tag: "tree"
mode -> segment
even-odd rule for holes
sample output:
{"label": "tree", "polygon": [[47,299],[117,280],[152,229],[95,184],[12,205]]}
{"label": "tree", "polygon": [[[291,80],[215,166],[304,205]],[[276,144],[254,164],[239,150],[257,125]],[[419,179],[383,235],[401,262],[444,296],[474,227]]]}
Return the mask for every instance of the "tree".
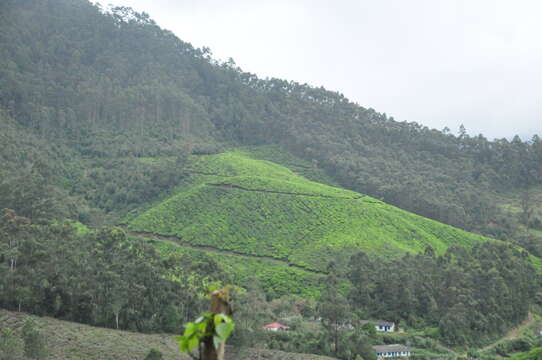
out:
{"label": "tree", "polygon": [[36,323],[30,319],[25,321],[22,330],[22,335],[24,343],[24,352],[27,357],[31,359],[39,360],[47,358],[46,340],[44,335],[36,327]]}
{"label": "tree", "polygon": [[521,212],[520,217],[521,223],[522,223],[527,226],[531,225],[531,221],[534,213],[534,206],[531,194],[528,190],[526,190],[522,193],[521,200]]}
{"label": "tree", "polygon": [[256,345],[260,340],[262,333],[260,330],[265,321],[274,318],[269,308],[269,304],[266,302],[265,295],[257,279],[253,277],[250,281],[246,291],[242,289],[237,290],[233,298],[232,308],[236,317],[236,330],[232,337],[232,341],[235,345],[240,346]]}
{"label": "tree", "polygon": [[231,334],[235,326],[231,316],[231,306],[229,302],[229,287],[224,289],[212,291],[210,295],[211,301],[210,312],[201,314],[201,316],[193,322],[186,323],[183,335],[175,337],[179,342],[179,347],[181,351],[189,354],[194,359],[198,359],[191,353],[196,349],[198,349],[200,360],[224,360],[225,348],[225,343]]}
{"label": "tree", "polygon": [[347,342],[351,354],[350,359],[355,360],[359,356],[366,360],[376,360],[376,355],[372,346],[371,341],[369,337],[360,332],[356,331],[348,337]]}
{"label": "tree", "polygon": [[340,350],[340,331],[351,324],[351,318],[348,303],[345,296],[341,294],[339,280],[336,267],[334,263],[330,263],[328,267],[328,275],[324,282],[324,288],[322,291],[318,304],[318,311],[325,329],[332,341],[332,350],[336,355]]}
{"label": "tree", "polygon": [[0,360],[17,360],[22,359],[22,347],[20,341],[15,334],[15,332],[9,328],[4,329],[0,330]]}

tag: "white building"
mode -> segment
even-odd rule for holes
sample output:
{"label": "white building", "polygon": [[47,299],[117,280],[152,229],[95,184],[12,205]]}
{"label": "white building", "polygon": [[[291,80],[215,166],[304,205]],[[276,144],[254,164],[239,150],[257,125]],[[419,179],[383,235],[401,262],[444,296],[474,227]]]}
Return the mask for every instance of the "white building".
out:
{"label": "white building", "polygon": [[372,346],[375,352],[378,360],[390,358],[410,357],[411,353],[409,348],[403,345],[399,344],[393,344],[391,345],[378,345]]}
{"label": "white building", "polygon": [[379,320],[364,320],[360,322],[363,325],[369,323],[374,324],[375,328],[377,331],[386,332],[394,332],[395,330],[395,324],[396,323],[387,321]]}

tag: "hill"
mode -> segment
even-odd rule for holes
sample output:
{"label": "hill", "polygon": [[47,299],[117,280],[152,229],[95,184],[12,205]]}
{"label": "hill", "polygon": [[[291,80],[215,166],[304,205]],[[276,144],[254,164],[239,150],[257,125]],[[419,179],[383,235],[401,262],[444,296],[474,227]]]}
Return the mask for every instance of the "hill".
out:
{"label": "hill", "polygon": [[[36,320],[37,328],[47,335],[49,355],[46,359],[63,360],[105,360],[109,359],[122,360],[143,360],[152,347],[162,352],[164,360],[184,359],[189,360],[189,356],[181,354],[178,349],[178,342],[174,339],[172,334],[145,334],[94,327],[70,322],[62,321],[47,317],[38,317],[25,314],[0,310],[0,328],[4,329],[9,328],[18,332],[26,320],[30,318]],[[260,349],[245,348],[240,349],[229,347],[227,351],[226,360],[256,360],[265,359],[272,360],[276,359],[299,360],[332,360],[332,358],[314,355],[289,353]]]}
{"label": "hill", "polygon": [[[343,311],[365,309],[373,316],[401,320],[414,327],[433,327],[450,345],[484,341],[521,322],[535,301],[539,283],[524,251],[462,230],[475,231],[536,250],[537,239],[527,243],[517,236],[522,227],[531,232],[541,220],[537,214],[523,225],[514,213],[518,197],[516,193],[500,209],[495,205],[500,196],[535,189],[542,185],[542,141],[537,137],[525,142],[519,138],[489,141],[482,136],[471,137],[463,127],[458,136],[414,123],[401,122],[350,101],[341,94],[280,79],[261,79],[238,68],[233,61],[215,61],[209,49],[197,49],[160,27],[149,16],[124,7],[104,8],[85,0],[5,0],[0,3],[0,202],[4,210],[0,219],[0,258],[1,306],[100,325],[147,331],[167,331],[198,313],[199,297],[210,282],[249,284],[257,276],[267,293],[256,291],[259,305],[286,294],[302,294],[311,305],[303,316],[310,317],[330,304]],[[325,330],[311,345],[331,344]],[[120,229],[107,227],[121,223],[130,231],[129,237]],[[72,225],[79,222],[90,228],[82,233]],[[333,349],[318,349],[319,353],[330,354]],[[359,255],[349,261],[358,250],[371,256]],[[364,284],[372,285],[369,295]]]}
{"label": "hill", "polygon": [[428,246],[432,246],[440,254],[450,245],[471,245],[485,238],[411,214],[365,195],[311,181],[276,163],[251,157],[250,152],[233,151],[215,155],[197,156],[191,165],[192,175],[186,178],[176,194],[139,215],[129,223],[128,227],[131,231],[178,237],[181,244],[185,243],[196,246],[216,248],[249,255],[270,257],[313,270],[324,270],[327,265],[322,256],[332,259],[344,253],[356,250],[378,257],[393,257],[409,252],[413,253],[422,251]]}
{"label": "hill", "polygon": [[[57,216],[69,216],[88,223],[114,222],[136,207],[170,188],[179,172],[163,177],[155,175],[167,171],[124,161],[126,157],[176,156],[181,164],[190,153],[217,153],[231,146],[278,145],[326,172],[333,182],[351,190],[369,195],[421,215],[471,231],[475,230],[500,238],[514,239],[516,220],[495,206],[499,195],[513,188],[524,189],[540,185],[542,177],[542,141],[537,137],[525,142],[518,137],[491,141],[481,136],[470,136],[463,127],[458,136],[417,124],[397,121],[383,113],[353,103],[339,93],[280,79],[261,79],[240,69],[231,61],[225,63],[214,60],[209,49],[197,49],[160,27],[146,14],[139,14],[125,7],[106,9],[83,0],[33,0],[27,1],[5,0],[0,6],[0,81],[3,85],[0,100],[0,123],[15,122],[14,138],[36,138],[40,153],[20,159],[25,166],[10,167],[7,193],[12,192],[27,168],[39,160],[44,181],[57,190],[59,202],[68,194],[74,201],[70,208],[50,209]],[[135,183],[122,185],[118,177]],[[116,170],[115,177],[106,175],[111,168]],[[162,178],[167,180],[156,185],[152,184]]]}
{"label": "hill", "polygon": [[[240,148],[214,155],[193,155],[187,161],[182,182],[170,191],[171,195],[134,210],[123,220],[131,234],[152,241],[165,257],[175,254],[205,254],[223,265],[226,272],[239,284],[248,284],[255,276],[271,298],[292,294],[314,297],[318,295],[323,275],[330,260],[345,267],[352,254],[362,251],[373,258],[388,261],[406,254],[422,253],[429,246],[442,255],[452,244],[468,248],[488,239],[402,210],[365,195],[336,187],[331,179],[318,168],[278,147],[270,146]],[[147,164],[160,164],[164,167],[171,166],[176,162],[174,157],[155,157],[135,160]],[[542,270],[542,261],[533,255],[529,257],[537,270]]]}

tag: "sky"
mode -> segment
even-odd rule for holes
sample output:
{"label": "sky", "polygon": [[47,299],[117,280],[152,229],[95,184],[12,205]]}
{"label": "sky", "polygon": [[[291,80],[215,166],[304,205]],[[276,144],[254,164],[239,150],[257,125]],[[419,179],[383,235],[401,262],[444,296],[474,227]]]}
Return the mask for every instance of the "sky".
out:
{"label": "sky", "polygon": [[534,0],[257,0],[111,0],[111,4],[129,6],[139,12],[147,12],[160,26],[173,32],[181,39],[197,47],[209,46],[215,59],[227,60],[231,56],[239,67],[262,78],[273,77],[297,81],[339,92],[360,105],[394,117],[397,121],[415,121],[432,128],[442,129],[447,127],[456,134],[462,123],[472,136],[481,133],[491,139],[520,135],[526,140],[536,133],[542,134],[542,20],[542,1]]}

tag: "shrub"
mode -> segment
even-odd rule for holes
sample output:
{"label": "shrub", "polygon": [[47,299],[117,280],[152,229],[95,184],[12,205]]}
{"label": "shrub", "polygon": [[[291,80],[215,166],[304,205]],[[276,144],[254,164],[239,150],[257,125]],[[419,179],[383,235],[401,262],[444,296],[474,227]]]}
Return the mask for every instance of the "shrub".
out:
{"label": "shrub", "polygon": [[146,356],[144,360],[162,360],[163,358],[163,356],[161,352],[155,349],[151,349],[147,355]]}
{"label": "shrub", "polygon": [[39,360],[47,358],[46,340],[43,334],[37,329],[33,320],[29,319],[25,323],[22,329],[22,335],[24,343],[24,352],[26,356],[31,359]]}
{"label": "shrub", "polygon": [[0,360],[15,360],[22,359],[22,350],[20,340],[16,337],[14,332],[11,329],[7,328],[0,331]]}

